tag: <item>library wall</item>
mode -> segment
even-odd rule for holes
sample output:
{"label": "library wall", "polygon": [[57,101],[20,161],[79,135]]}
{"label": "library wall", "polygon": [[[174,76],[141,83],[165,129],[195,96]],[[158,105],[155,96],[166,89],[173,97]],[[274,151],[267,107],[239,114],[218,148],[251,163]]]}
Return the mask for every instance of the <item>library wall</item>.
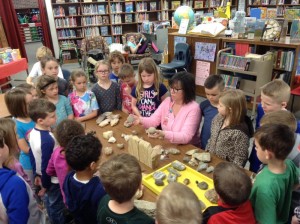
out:
{"label": "library wall", "polygon": [[33,8],[38,8],[38,0],[13,0],[14,5],[15,9]]}

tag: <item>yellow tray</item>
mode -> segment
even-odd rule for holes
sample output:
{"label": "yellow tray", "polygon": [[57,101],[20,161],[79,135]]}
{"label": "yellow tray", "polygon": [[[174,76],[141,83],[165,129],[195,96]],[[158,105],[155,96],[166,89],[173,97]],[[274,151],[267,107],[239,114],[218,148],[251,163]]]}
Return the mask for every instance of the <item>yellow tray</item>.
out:
{"label": "yellow tray", "polygon": [[[177,171],[180,172],[181,176],[177,178],[177,182],[182,183],[185,178],[189,178],[190,182],[187,186],[192,189],[197,196],[206,206],[206,208],[210,206],[214,206],[217,204],[214,204],[207,200],[204,194],[207,190],[212,189],[214,188],[213,181],[212,179],[185,165],[186,169],[183,171]],[[153,177],[153,172],[149,174],[145,176],[144,176],[142,181],[144,185],[156,194],[158,195],[162,191],[164,187],[168,185],[167,178],[164,179],[164,186],[157,186]],[[208,185],[208,189],[206,190],[202,190],[197,186],[196,181],[201,182],[201,181],[205,181]],[[170,162],[169,164],[155,171],[161,171],[165,173],[167,177],[169,173],[168,169],[167,168],[172,166]]]}

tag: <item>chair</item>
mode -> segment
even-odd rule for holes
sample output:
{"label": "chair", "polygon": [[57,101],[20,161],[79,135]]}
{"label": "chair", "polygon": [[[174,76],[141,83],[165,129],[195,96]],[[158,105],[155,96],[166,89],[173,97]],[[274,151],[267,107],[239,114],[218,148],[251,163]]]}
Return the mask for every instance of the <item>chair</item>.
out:
{"label": "chair", "polygon": [[[144,54],[133,54],[129,53],[128,56],[128,60],[130,64],[131,64],[132,59],[133,60],[141,60],[143,58],[147,57],[151,57],[151,53],[149,49],[150,48],[147,48]],[[145,36],[143,34],[139,33],[127,33],[123,35],[122,38],[123,45],[127,45],[127,42],[130,36],[134,36],[135,38],[135,40],[140,40],[141,38],[145,38]]]}
{"label": "chair", "polygon": [[160,64],[159,66],[163,79],[169,79],[176,73],[180,71],[188,71],[189,66],[191,63],[192,59],[190,46],[188,44],[184,43],[177,43],[175,47],[175,54],[173,59],[170,63],[164,64]]}
{"label": "chair", "polygon": [[[83,62],[83,66],[84,70],[86,70],[87,64],[87,59],[90,55],[89,54],[93,55],[98,54],[96,53],[102,54],[102,59],[107,59],[109,54],[109,48],[107,43],[104,37],[98,36],[94,37],[84,38],[81,43],[81,46],[80,50],[82,57]],[[96,58],[95,58],[93,59],[98,59]]]}
{"label": "chair", "polygon": [[294,98],[296,96],[300,96],[300,86],[292,90],[291,91],[292,99],[291,108],[291,112],[293,112]]}

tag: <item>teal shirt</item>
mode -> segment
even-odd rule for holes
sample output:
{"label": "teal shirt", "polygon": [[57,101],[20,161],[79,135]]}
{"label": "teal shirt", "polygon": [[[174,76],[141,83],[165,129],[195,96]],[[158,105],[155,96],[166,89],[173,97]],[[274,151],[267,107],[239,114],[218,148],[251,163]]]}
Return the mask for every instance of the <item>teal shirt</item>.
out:
{"label": "teal shirt", "polygon": [[73,111],[70,102],[68,98],[62,95],[59,95],[59,99],[55,106],[56,106],[56,114],[57,118],[56,122],[56,126],[63,120],[68,118],[69,115],[73,114]]}
{"label": "teal shirt", "polygon": [[261,224],[282,224],[287,223],[289,215],[290,208],[292,195],[292,190],[295,184],[299,184],[299,170],[291,160],[286,160],[286,171],[281,174],[275,174],[270,171],[266,165],[256,177],[253,185],[251,193],[250,198],[254,211],[257,222]]}
{"label": "teal shirt", "polygon": [[97,216],[97,220],[98,224],[112,224],[110,223],[119,224],[154,224],[154,219],[146,215],[146,214],[135,207],[130,211],[126,213],[122,214],[119,214],[112,212],[108,206],[110,199],[109,195],[105,195],[101,200],[98,207]]}

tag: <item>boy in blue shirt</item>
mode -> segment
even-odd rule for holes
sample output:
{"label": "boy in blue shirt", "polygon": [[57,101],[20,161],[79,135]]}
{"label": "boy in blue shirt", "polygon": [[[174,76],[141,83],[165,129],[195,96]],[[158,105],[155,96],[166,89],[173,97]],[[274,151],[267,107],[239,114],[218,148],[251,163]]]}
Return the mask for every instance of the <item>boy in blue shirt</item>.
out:
{"label": "boy in blue shirt", "polygon": [[95,171],[96,172],[100,162],[100,158],[102,149],[102,145],[98,138],[94,137],[91,133],[86,135],[74,137],[67,145],[65,151],[66,161],[73,171],[72,171],[66,176],[63,187],[64,195],[65,193],[66,204],[69,210],[73,214],[76,223],[83,224],[97,224],[96,216],[98,205],[101,199],[106,193],[98,176],[94,176]]}
{"label": "boy in blue shirt", "polygon": [[265,124],[256,131],[254,136],[255,140],[255,146],[258,159],[266,166],[256,175],[250,196],[250,200],[252,204],[257,222],[261,224],[278,223],[288,223],[289,211],[291,203],[292,191],[296,184],[299,184],[299,170],[292,161],[286,158],[291,151],[294,145],[295,139],[293,131],[286,125],[280,124]]}
{"label": "boy in blue shirt", "polygon": [[45,99],[38,99],[31,101],[28,108],[30,117],[36,124],[29,134],[29,143],[31,148],[30,153],[33,170],[35,177],[35,182],[34,184],[41,187],[41,189],[38,193],[38,196],[42,197],[44,196],[46,207],[50,220],[54,223],[64,223],[63,211],[65,207],[63,202],[62,195],[60,191],[59,183],[57,177],[50,177],[46,172],[47,166],[56,145],[55,139],[53,135],[50,131],[52,125],[56,124],[56,109],[55,105],[51,102]]}
{"label": "boy in blue shirt", "polygon": [[204,118],[204,120],[200,136],[201,140],[201,148],[205,150],[209,137],[210,139],[211,131],[211,124],[212,120],[218,112],[217,105],[218,107],[220,93],[224,90],[225,84],[224,86],[224,81],[222,77],[218,75],[211,75],[205,80],[204,85],[205,91],[207,98],[208,99],[200,103],[200,105],[201,113]]}

